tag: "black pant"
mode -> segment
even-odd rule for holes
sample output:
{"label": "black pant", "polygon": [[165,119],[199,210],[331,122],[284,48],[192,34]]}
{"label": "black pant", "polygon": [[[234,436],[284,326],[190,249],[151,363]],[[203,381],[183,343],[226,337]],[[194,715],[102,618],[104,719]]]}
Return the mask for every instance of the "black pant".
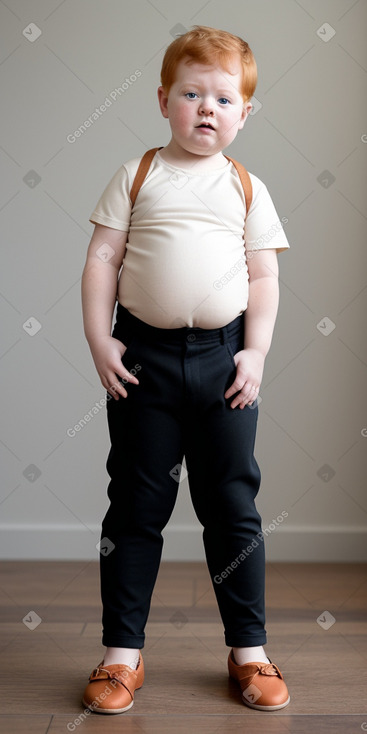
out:
{"label": "black pant", "polygon": [[244,314],[220,329],[181,328],[171,329],[155,328],[134,316],[119,303],[113,335],[128,346],[122,360],[128,370],[135,370],[140,384],[124,383],[129,397],[108,400],[107,408],[111,447],[106,466],[111,479],[108,487],[109,507],[102,524],[101,547],[100,562],[103,636],[102,645],[142,649],[145,639],[144,629],[148,617],[152,594],[159,568],[163,543],[162,532],[171,515],[176,501],[180,466],[185,455],[191,497],[196,514],[203,527],[203,539],[208,567],[223,623],[226,646],[259,646],[266,642],[264,600],[265,555],[261,534],[261,519],[254,502],[260,483],[260,470],[253,455],[258,411],[258,407],[230,408],[233,397],[225,399],[224,394],[235,378],[236,370],[233,354],[244,348]]}

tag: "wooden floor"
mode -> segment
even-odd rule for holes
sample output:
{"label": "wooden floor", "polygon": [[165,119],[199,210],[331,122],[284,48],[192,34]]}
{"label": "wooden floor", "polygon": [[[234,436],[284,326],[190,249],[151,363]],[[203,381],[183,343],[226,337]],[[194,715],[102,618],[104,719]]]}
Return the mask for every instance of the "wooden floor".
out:
{"label": "wooden floor", "polygon": [[[267,654],[282,669],[292,700],[286,709],[272,713],[258,712],[243,705],[237,685],[227,675],[227,657],[229,650],[224,643],[223,630],[207,568],[204,563],[162,563],[154,592],[143,652],[146,674],[144,686],[136,694],[134,706],[125,714],[113,716],[86,714],[80,699],[90,672],[102,660],[104,649],[101,644],[101,606],[99,592],[98,562],[31,562],[2,562],[0,574],[1,685],[0,710],[0,731],[4,734],[64,734],[69,731],[138,734],[228,734],[234,733],[295,734],[357,733],[367,731],[367,564],[326,564],[272,563],[267,565]],[[42,621],[33,629],[28,628],[36,621],[36,614]]]}

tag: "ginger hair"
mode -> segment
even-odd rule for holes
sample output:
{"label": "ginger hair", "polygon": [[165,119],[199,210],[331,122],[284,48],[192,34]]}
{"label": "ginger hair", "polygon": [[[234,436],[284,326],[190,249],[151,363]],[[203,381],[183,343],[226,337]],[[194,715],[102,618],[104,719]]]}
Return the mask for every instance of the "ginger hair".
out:
{"label": "ginger hair", "polygon": [[163,59],[161,71],[161,83],[167,95],[175,80],[177,67],[180,62],[185,59],[185,63],[200,63],[208,65],[219,65],[231,74],[233,61],[239,59],[242,69],[242,81],[240,87],[240,92],[245,102],[253,96],[257,82],[257,67],[255,59],[248,43],[239,37],[228,32],[205,26],[194,25],[191,30],[175,39],[167,48]]}

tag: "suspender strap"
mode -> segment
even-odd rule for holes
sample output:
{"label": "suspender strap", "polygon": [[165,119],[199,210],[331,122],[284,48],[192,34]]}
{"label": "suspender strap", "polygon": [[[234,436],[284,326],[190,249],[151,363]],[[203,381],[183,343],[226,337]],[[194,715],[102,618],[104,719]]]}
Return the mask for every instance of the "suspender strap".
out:
{"label": "suspender strap", "polygon": [[[164,146],[160,146],[149,150],[144,154],[139,164],[137,171],[130,193],[131,202],[133,207],[135,203],[137,195],[144,181],[156,152]],[[240,178],[245,197],[246,207],[246,217],[250,208],[252,200],[252,186],[249,174],[248,173],[244,166],[228,156],[225,156],[234,166]]]}
{"label": "suspender strap", "polygon": [[229,156],[225,156],[228,160],[232,162],[240,178],[244,193],[245,197],[246,207],[246,212],[245,219],[252,203],[252,186],[250,177],[247,171],[243,165],[239,163]]}
{"label": "suspender strap", "polygon": [[139,164],[137,171],[130,193],[131,202],[133,207],[135,203],[137,195],[146,176],[150,167],[152,161],[157,151],[161,149],[162,146],[148,150],[143,156]]}

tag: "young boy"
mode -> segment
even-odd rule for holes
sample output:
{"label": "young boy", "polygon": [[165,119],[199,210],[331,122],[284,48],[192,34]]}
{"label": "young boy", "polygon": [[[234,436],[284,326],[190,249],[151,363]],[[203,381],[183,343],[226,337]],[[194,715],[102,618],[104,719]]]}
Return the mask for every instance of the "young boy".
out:
{"label": "young boy", "polygon": [[[238,681],[244,704],[266,712],[285,707],[290,698],[280,670],[265,654],[264,570],[265,565],[260,516],[254,504],[260,483],[260,471],[253,454],[258,410],[256,401],[271,340],[278,306],[278,276],[277,253],[289,247],[267,189],[257,177],[250,175],[253,196],[244,227],[246,209],[244,191],[235,166],[221,153],[235,138],[249,114],[257,79],[256,63],[248,44],[233,34],[198,25],[169,45],[164,57],[158,96],[161,114],[169,120],[172,136],[169,144],[156,152],[133,207],[129,195],[140,160],[132,159],[119,168],[102,195],[90,219],[95,225],[81,284],[85,332],[96,367],[109,398],[107,409],[111,446],[107,463],[110,505],[102,524],[103,551],[100,560],[104,659],[91,674],[82,702],[98,713],[122,713],[134,704],[134,691],[144,683],[144,668],[141,653],[153,590],[159,567],[163,542],[161,533],[173,511],[178,490],[177,473],[185,456],[192,502],[202,526],[206,557],[223,624],[230,676]],[[115,326],[111,337],[111,323],[116,297],[118,301]]]}

